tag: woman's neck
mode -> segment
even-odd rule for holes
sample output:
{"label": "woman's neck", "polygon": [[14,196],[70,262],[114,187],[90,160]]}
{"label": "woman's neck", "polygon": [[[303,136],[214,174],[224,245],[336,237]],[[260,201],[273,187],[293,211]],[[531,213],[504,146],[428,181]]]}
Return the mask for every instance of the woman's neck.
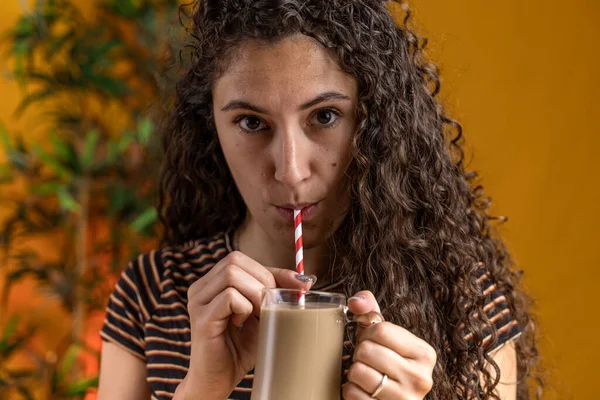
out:
{"label": "woman's neck", "polygon": [[[247,219],[234,233],[234,247],[238,250],[265,266],[280,268],[295,269],[295,248],[292,241],[288,246],[282,246],[280,242],[276,242],[254,221]],[[320,284],[326,283],[331,260],[330,251],[325,243],[311,248],[305,248],[303,252],[304,256],[305,274],[310,275],[316,275]]]}

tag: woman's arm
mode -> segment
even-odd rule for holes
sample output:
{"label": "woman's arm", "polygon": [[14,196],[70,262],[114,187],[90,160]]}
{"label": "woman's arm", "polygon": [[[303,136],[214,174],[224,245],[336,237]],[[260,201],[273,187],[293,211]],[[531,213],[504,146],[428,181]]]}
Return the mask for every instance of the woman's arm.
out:
{"label": "woman's arm", "polygon": [[110,342],[103,342],[101,357],[99,389],[98,390],[98,400],[149,400],[151,396],[150,389],[146,380],[146,365],[142,360],[125,350]]}
{"label": "woman's arm", "polygon": [[[501,400],[516,400],[517,390],[517,357],[514,342],[515,341],[511,340],[493,354],[493,358],[500,370],[501,374],[500,381],[496,387],[496,391]],[[494,368],[488,365],[488,370],[494,380],[496,375]]]}

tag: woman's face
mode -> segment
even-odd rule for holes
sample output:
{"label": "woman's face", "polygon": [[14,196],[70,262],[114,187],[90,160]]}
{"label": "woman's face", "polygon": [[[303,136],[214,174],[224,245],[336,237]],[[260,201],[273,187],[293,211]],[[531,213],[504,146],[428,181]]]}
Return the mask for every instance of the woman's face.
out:
{"label": "woman's face", "polygon": [[275,242],[293,243],[293,208],[303,209],[303,236],[305,248],[320,244],[335,231],[348,209],[349,199],[345,171],[350,159],[349,148],[356,126],[355,116],[357,104],[358,91],[355,79],[344,73],[319,44],[306,36],[297,34],[269,46],[253,42],[246,43],[234,54],[227,68],[215,83],[213,90],[213,108],[219,140],[229,167],[247,207],[247,224],[256,225]]}

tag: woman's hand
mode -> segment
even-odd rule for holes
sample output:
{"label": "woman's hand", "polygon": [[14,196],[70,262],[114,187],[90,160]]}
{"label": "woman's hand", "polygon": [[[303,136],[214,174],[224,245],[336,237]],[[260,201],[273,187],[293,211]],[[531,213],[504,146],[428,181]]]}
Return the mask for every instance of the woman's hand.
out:
{"label": "woman's hand", "polygon": [[[427,343],[403,328],[388,322],[379,322],[365,328],[359,328],[357,345],[354,352],[353,363],[347,374],[348,382],[343,387],[343,396],[345,400],[359,400],[376,398],[382,400],[411,399],[423,399],[432,387],[432,374],[437,358],[435,350]],[[349,309],[354,313],[356,318],[373,311],[380,312],[379,307],[372,293],[368,291],[361,291],[349,300]],[[378,390],[384,378],[384,374],[388,377],[382,388]],[[372,395],[377,391],[376,396]]]}
{"label": "woman's hand", "polygon": [[231,253],[218,263],[204,276],[192,284],[188,291],[188,309],[191,325],[191,353],[189,370],[184,380],[178,387],[175,399],[197,398],[198,394],[204,399],[224,399],[254,366],[256,358],[258,338],[258,322],[262,289],[279,287],[297,289],[309,289],[312,283],[298,280],[295,271],[265,267],[238,251]]}

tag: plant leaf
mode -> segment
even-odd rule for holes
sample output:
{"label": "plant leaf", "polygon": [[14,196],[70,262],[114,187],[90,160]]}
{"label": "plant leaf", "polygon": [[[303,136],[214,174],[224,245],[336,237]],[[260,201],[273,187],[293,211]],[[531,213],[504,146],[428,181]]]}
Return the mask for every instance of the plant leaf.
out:
{"label": "plant leaf", "polygon": [[60,205],[64,209],[76,213],[80,212],[80,206],[78,203],[69,192],[65,185],[59,187],[57,192]]}
{"label": "plant leaf", "polygon": [[5,164],[0,164],[0,184],[11,182],[12,182],[13,178],[12,171],[9,165]]}
{"label": "plant leaf", "polygon": [[59,188],[63,185],[57,182],[43,182],[43,183],[32,186],[32,192],[35,194],[43,196],[54,195],[58,193],[59,189]]}
{"label": "plant leaf", "polygon": [[81,346],[76,344],[72,344],[67,350],[60,363],[58,369],[58,379],[61,380],[69,374],[72,370],[74,365],[77,360],[81,351]]}
{"label": "plant leaf", "polygon": [[88,169],[93,163],[96,150],[96,146],[100,137],[98,130],[91,130],[87,135],[85,141],[84,146],[80,160],[83,169]]}
{"label": "plant leaf", "polygon": [[28,154],[29,153],[26,147],[23,137],[23,135],[16,135],[15,140],[15,149],[20,152],[24,154]]}
{"label": "plant leaf", "polygon": [[125,82],[114,79],[108,76],[102,75],[91,75],[85,76],[91,85],[101,92],[105,93],[110,96],[115,97],[119,97],[125,95],[129,91]]}
{"label": "plant leaf", "polygon": [[67,44],[71,39],[75,38],[76,34],[73,29],[69,29],[69,31],[62,35],[57,37],[51,38],[48,46],[46,50],[46,56],[49,58],[60,51],[66,43]]}
{"label": "plant leaf", "polygon": [[67,390],[65,394],[66,396],[71,397],[81,396],[85,395],[88,389],[92,388],[97,387],[99,381],[99,377],[93,377],[91,378],[87,378],[79,380],[70,385]]}
{"label": "plant leaf", "polygon": [[69,147],[65,140],[56,134],[56,132],[54,132],[49,135],[49,138],[52,144],[55,155],[59,157],[63,162],[69,162],[72,155],[70,151],[69,152]]}
{"label": "plant leaf", "polygon": [[17,326],[19,321],[16,316],[10,320],[1,340],[0,349],[0,358],[7,358],[12,355],[15,350],[18,350],[22,347],[23,343],[31,337],[34,331],[30,326],[25,332],[21,333],[17,333]]}
{"label": "plant leaf", "polygon": [[0,124],[0,140],[6,152],[10,152],[13,148],[8,132],[5,126],[1,123]]}
{"label": "plant leaf", "polygon": [[0,354],[4,354],[11,340],[16,332],[19,321],[19,317],[14,314],[8,321],[2,333],[2,337],[0,339]]}
{"label": "plant leaf", "polygon": [[55,94],[57,92],[52,88],[46,88],[34,92],[26,96],[20,103],[14,113],[15,118],[19,118],[29,106],[36,102],[41,101]]}
{"label": "plant leaf", "polygon": [[156,221],[158,217],[157,210],[154,208],[147,208],[144,212],[137,217],[130,225],[130,228],[134,231],[138,233],[146,229],[152,225]]}
{"label": "plant leaf", "polygon": [[119,142],[116,142],[112,140],[107,144],[107,151],[106,160],[108,164],[114,164],[117,159],[118,154],[120,153],[119,148]]}
{"label": "plant leaf", "polygon": [[112,12],[124,18],[129,19],[134,19],[137,15],[137,10],[135,6],[132,2],[132,0],[111,0],[109,4],[106,5]]}
{"label": "plant leaf", "polygon": [[129,131],[126,131],[122,136],[118,144],[118,149],[120,153],[124,153],[128,148],[131,143],[135,140],[135,134]]}
{"label": "plant leaf", "polygon": [[15,27],[12,33],[15,37],[23,38],[29,36],[35,32],[35,25],[32,16],[26,15],[20,18]]}
{"label": "plant leaf", "polygon": [[22,171],[26,169],[29,163],[27,158],[26,155],[20,152],[16,151],[10,151],[7,155],[8,158],[12,165],[17,168],[17,169]]}
{"label": "plant leaf", "polygon": [[13,378],[15,379],[19,379],[36,376],[35,375],[36,371],[32,369],[11,369],[8,374]]}
{"label": "plant leaf", "polygon": [[141,118],[138,124],[138,140],[141,144],[146,145],[148,144],[151,135],[154,129],[153,123],[150,119],[146,118]]}
{"label": "plant leaf", "polygon": [[42,162],[46,165],[62,179],[62,180],[69,181],[71,180],[73,173],[64,166],[57,160],[49,154],[37,143],[32,145],[33,152],[39,157]]}
{"label": "plant leaf", "polygon": [[19,386],[17,389],[21,395],[22,397],[23,395],[24,400],[34,400],[34,397],[29,388],[23,386]]}

